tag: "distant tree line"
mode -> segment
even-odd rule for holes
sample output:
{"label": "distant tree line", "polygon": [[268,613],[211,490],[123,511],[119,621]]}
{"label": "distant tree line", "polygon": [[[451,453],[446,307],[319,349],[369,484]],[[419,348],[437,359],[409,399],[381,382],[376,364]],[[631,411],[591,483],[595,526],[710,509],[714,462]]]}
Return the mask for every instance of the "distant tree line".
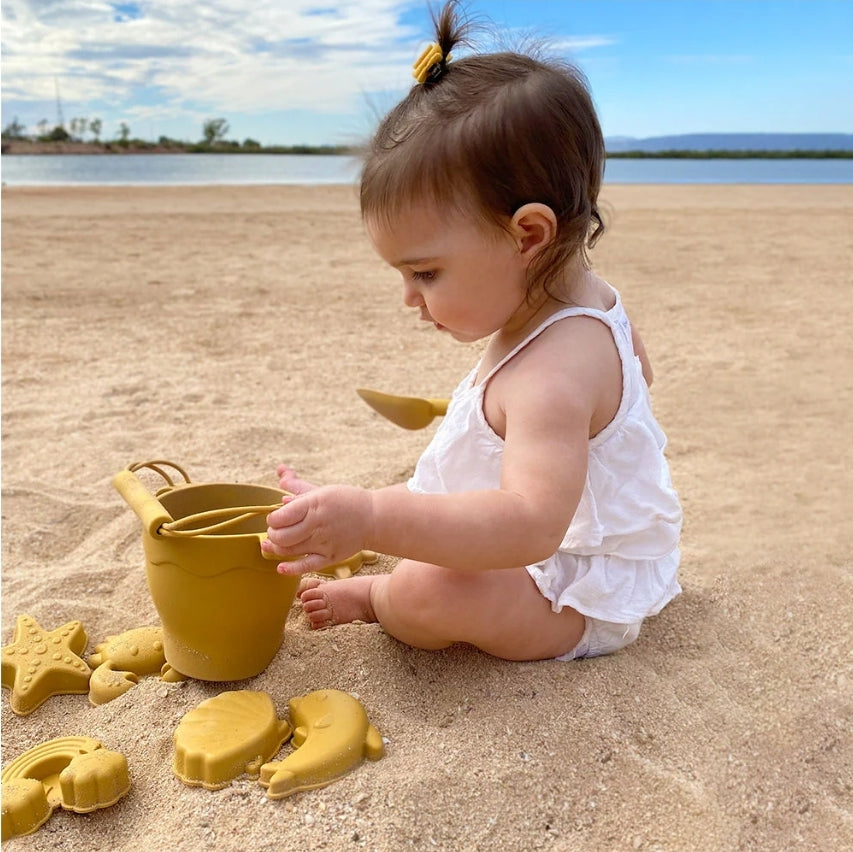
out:
{"label": "distant tree line", "polygon": [[[242,142],[226,138],[230,129],[228,121],[223,118],[207,119],[202,126],[202,138],[197,142],[189,142],[161,135],[156,142],[132,137],[129,125],[125,122],[121,122],[113,140],[109,142],[102,142],[100,138],[103,127],[101,119],[74,118],[69,121],[67,129],[64,124],[50,127],[46,119],[38,122],[36,135],[27,134],[27,129],[16,117],[1,130],[4,143],[15,141],[42,142],[70,142],[92,144],[107,152],[114,150],[113,145],[119,148],[138,151],[164,150],[176,153],[261,153],[343,155],[353,153],[353,147],[336,145],[282,145],[264,146],[255,139],[247,138]],[[88,141],[83,138],[88,131],[92,138]]]}
{"label": "distant tree line", "polygon": [[[89,143],[100,147],[105,151],[113,151],[113,143],[120,149],[140,151],[156,150],[185,153],[255,153],[345,155],[354,153],[354,147],[339,145],[277,145],[265,146],[250,137],[241,142],[227,139],[230,127],[226,118],[211,118],[202,122],[202,139],[194,143],[162,136],[155,142],[131,137],[130,128],[126,122],[121,122],[112,142],[101,142],[102,122],[100,118],[75,117],[71,119],[67,128],[62,124],[50,128],[49,122],[43,118],[36,126],[38,132],[35,136],[27,135],[25,126],[21,125],[16,117],[2,129],[2,141],[71,142],[84,143],[86,134],[92,134]],[[719,149],[697,150],[668,149],[656,151],[635,150],[631,151],[607,152],[607,157],[614,159],[853,159],[853,150],[813,150],[809,149],[775,150],[758,149],[746,150],[727,150]]]}
{"label": "distant tree line", "polygon": [[670,149],[657,151],[631,151],[607,152],[607,157],[614,159],[849,159],[853,158],[853,150],[823,150],[803,149],[781,150],[753,149],[719,149],[697,150]]}

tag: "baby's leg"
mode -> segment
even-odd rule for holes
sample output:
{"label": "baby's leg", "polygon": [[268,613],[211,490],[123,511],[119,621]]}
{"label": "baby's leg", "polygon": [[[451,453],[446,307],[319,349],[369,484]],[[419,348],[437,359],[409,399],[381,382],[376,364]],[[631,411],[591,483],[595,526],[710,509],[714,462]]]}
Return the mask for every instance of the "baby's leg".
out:
{"label": "baby's leg", "polygon": [[300,598],[314,625],[342,622],[356,618],[367,621],[378,620],[386,631],[401,641],[419,648],[440,649],[457,641],[472,644],[492,655],[511,660],[549,659],[570,651],[581,638],[585,624],[583,615],[568,607],[555,614],[524,568],[475,572],[465,572],[403,559],[390,575],[363,576],[318,585],[322,581],[306,581],[312,589],[300,589]]}

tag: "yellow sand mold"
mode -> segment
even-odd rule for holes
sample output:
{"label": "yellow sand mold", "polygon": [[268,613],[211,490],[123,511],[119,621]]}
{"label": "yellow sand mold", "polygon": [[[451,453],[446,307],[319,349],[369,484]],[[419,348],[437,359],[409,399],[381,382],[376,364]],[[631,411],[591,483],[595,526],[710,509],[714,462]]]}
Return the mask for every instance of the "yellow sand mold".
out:
{"label": "yellow sand mold", "polygon": [[214,790],[227,786],[233,779],[244,773],[255,779],[259,774],[261,765],[275,754],[292,731],[288,722],[277,719],[275,708],[269,695],[262,692],[243,690],[227,692],[204,701],[183,717],[174,734],[175,746],[173,768],[175,775],[188,785]]}
{"label": "yellow sand mold", "polygon": [[139,682],[139,676],[130,671],[115,670],[112,663],[108,661],[101,664],[93,671],[89,683],[89,700],[92,706],[99,706],[119,697],[128,691]]}
{"label": "yellow sand mold", "polygon": [[155,674],[159,673],[165,662],[163,631],[161,627],[152,626],[132,629],[118,635],[108,636],[105,641],[95,646],[94,651],[87,662],[94,668],[106,662],[110,662],[114,670],[128,671],[140,676]]}
{"label": "yellow sand mold", "polygon": [[267,788],[267,796],[272,799],[279,799],[300,791],[324,786],[340,778],[358,765],[365,758],[378,761],[384,754],[384,743],[378,731],[370,723],[362,704],[352,696],[344,692],[329,689],[313,692],[289,702],[291,723],[294,727],[292,744],[297,750],[283,760],[264,764],[261,768],[260,783]]}
{"label": "yellow sand mold", "polygon": [[10,763],[2,772],[2,840],[33,832],[47,820],[57,806],[79,813],[86,813],[115,804],[130,789],[130,779],[126,760],[121,753],[105,749],[99,741],[88,737],[71,736],[50,740],[24,753]]}
{"label": "yellow sand mold", "polygon": [[2,686],[11,689],[10,706],[17,715],[28,715],[52,695],[85,693],[89,690],[90,668],[78,655],[82,653],[88,641],[86,632],[79,621],[73,621],[51,631],[44,630],[32,616],[24,615],[18,617],[12,644],[2,647]]}
{"label": "yellow sand mold", "polygon": [[117,635],[110,636],[103,642],[95,646],[94,652],[87,661],[94,668],[89,684],[89,701],[94,706],[104,704],[122,695],[138,683],[141,676],[160,673],[163,681],[176,682],[187,678],[174,670],[165,660],[163,628],[154,626],[133,629]]}
{"label": "yellow sand mold", "polygon": [[54,810],[48,802],[43,784],[37,780],[24,778],[2,783],[2,842],[14,837],[32,833],[49,819]]}

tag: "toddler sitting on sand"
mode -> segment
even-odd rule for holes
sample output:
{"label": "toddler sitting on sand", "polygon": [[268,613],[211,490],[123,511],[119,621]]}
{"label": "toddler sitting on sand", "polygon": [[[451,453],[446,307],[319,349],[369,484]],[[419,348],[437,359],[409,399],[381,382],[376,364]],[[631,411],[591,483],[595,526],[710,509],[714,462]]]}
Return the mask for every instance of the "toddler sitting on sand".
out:
{"label": "toddler sitting on sand", "polygon": [[377,622],[392,636],[417,648],[438,649],[460,641],[507,660],[570,659],[612,653],[636,640],[644,618],[657,613],[680,591],[677,575],[682,514],[663,453],[666,440],[650,409],[651,368],[642,342],[627,318],[618,293],[591,270],[587,253],[605,230],[597,206],[605,156],[602,132],[585,82],[575,67],[511,52],[472,55],[450,62],[450,53],[466,36],[455,2],[445,4],[436,23],[436,41],[415,65],[417,84],[379,125],[361,172],[361,208],[367,232],[379,255],[402,275],[404,301],[439,332],[464,342],[489,339],[481,359],[455,390],[445,417],[407,484],[372,491],[345,485],[314,487],[286,466],[279,467],[280,486],[294,494],[268,516],[267,552],[297,559],[280,563],[281,573],[315,572],[364,548],[403,557],[391,573],[332,581],[304,578],[297,595],[314,628],[358,620]]}

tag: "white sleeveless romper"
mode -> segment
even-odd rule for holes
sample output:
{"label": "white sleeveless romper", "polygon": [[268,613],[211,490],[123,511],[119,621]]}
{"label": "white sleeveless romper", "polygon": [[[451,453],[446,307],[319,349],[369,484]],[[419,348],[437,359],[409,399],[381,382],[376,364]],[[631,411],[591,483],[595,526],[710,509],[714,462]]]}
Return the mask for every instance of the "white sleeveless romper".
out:
{"label": "white sleeveless romper", "polygon": [[488,382],[509,360],[550,325],[568,317],[590,316],[609,326],[621,358],[623,385],[621,403],[612,421],[589,442],[588,471],[582,496],[558,551],[546,560],[525,566],[544,597],[549,600],[555,613],[568,605],[586,616],[587,629],[579,645],[560,660],[609,653],[636,640],[643,618],[656,614],[681,591],[677,578],[682,513],[664,455],[666,440],[652,413],[648,388],[643,378],[640,360],[633,351],[630,323],[615,289],[616,303],[609,311],[574,306],[554,313],[475,385],[476,366],[454,391],[446,416],[418,462],[407,487],[414,493],[442,493],[499,488],[504,443],[484,419],[483,400]]}

